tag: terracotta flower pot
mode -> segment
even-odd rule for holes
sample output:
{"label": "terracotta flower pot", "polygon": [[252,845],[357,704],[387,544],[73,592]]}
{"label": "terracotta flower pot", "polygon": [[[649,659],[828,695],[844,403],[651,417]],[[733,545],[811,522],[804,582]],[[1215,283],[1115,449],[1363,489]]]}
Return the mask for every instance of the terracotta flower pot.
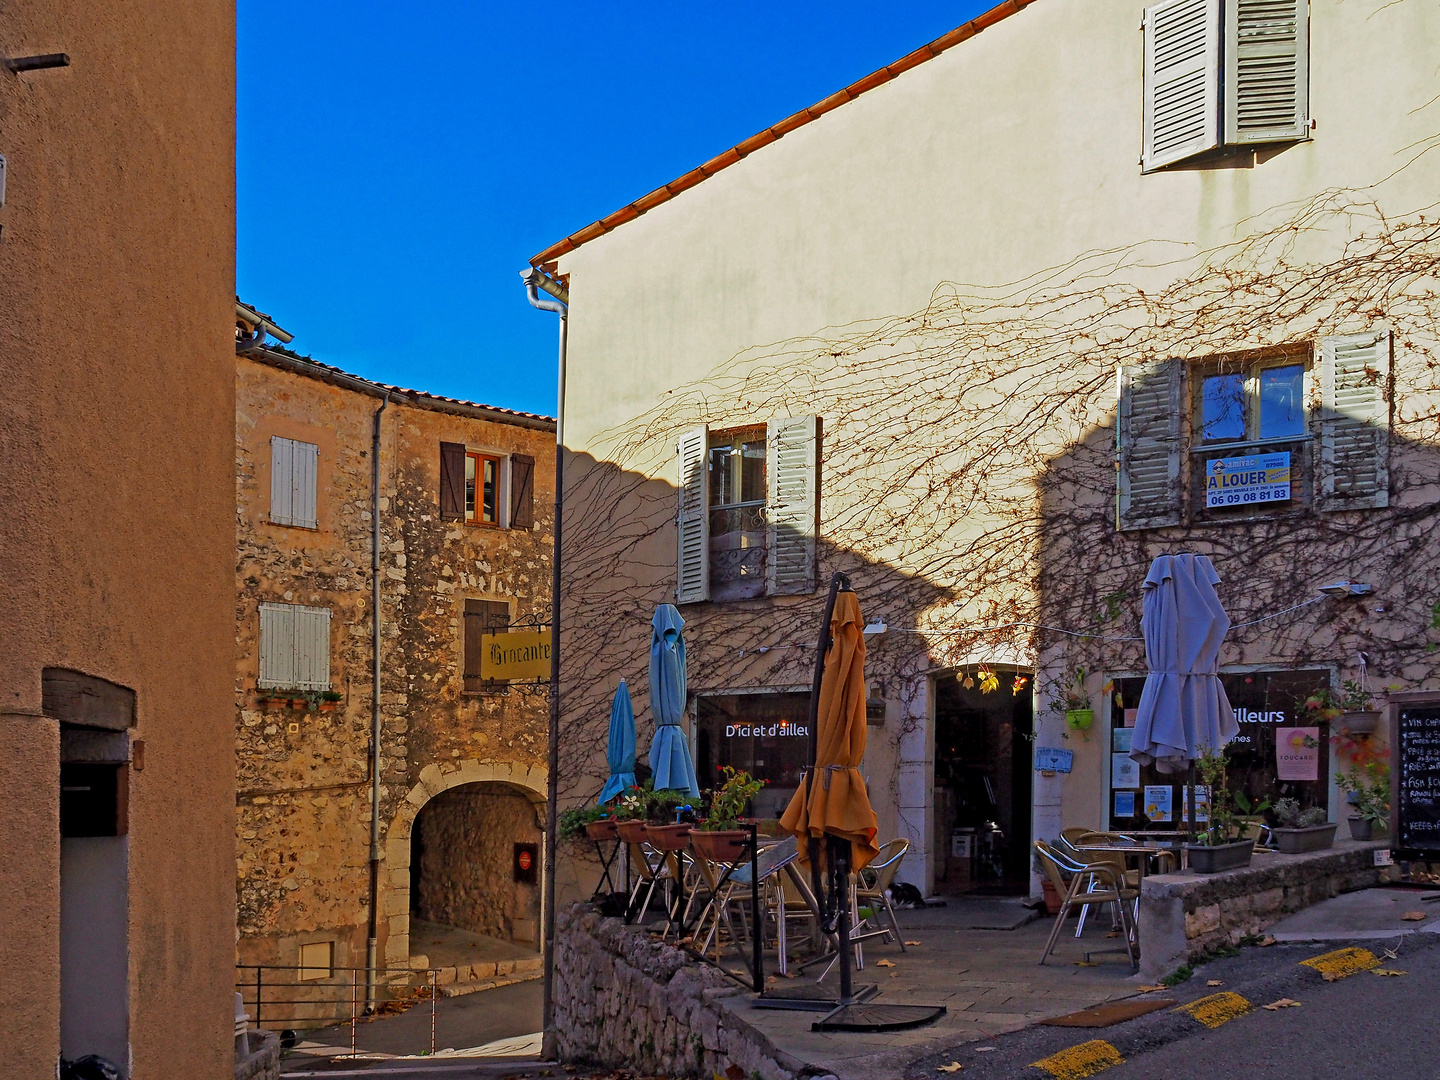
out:
{"label": "terracotta flower pot", "polygon": [[332,701],[326,700],[320,702],[319,707],[320,711],[330,712],[335,711],[339,704],[337,701]]}
{"label": "terracotta flower pot", "polygon": [[689,834],[690,846],[701,856],[715,862],[733,862],[741,858],[747,848],[749,836],[748,830],[704,830],[694,829]]}
{"label": "terracotta flower pot", "polygon": [[615,821],[616,832],[620,839],[627,843],[639,843],[647,840],[647,825],[643,820],[635,819]]}
{"label": "terracotta flower pot", "polygon": [[585,829],[586,833],[590,839],[599,841],[615,839],[617,835],[617,829],[616,822],[612,819],[606,818],[586,823]]}
{"label": "terracotta flower pot", "polygon": [[692,826],[687,823],[665,825],[647,824],[646,829],[647,839],[655,847],[662,850],[680,850],[686,847]]}
{"label": "terracotta flower pot", "polygon": [[1050,915],[1058,915],[1061,909],[1062,897],[1049,878],[1042,880],[1042,892],[1044,899],[1046,912]]}

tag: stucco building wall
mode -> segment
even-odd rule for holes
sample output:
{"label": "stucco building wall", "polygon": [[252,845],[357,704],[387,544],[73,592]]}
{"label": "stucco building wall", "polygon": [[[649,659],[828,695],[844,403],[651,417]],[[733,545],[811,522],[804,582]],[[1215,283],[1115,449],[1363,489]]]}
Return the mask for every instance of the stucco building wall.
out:
{"label": "stucco building wall", "polygon": [[229,2],[123,1],[98,7],[19,2],[0,9],[0,38],[7,56],[68,52],[69,68],[0,75],[0,121],[9,179],[0,221],[0,370],[7,388],[0,432],[0,492],[7,508],[0,530],[6,570],[0,583],[0,760],[5,761],[7,798],[0,812],[8,931],[0,948],[0,1055],[8,1077],[51,1080],[59,1051],[59,725],[41,715],[41,670],[49,665],[79,670],[136,690],[135,739],[147,747],[143,770],[131,769],[129,788],[129,1038],[135,1077],[225,1077],[231,1066],[231,972],[234,899],[226,879],[234,769],[230,730],[233,374],[229,364],[234,267],[234,15]]}
{"label": "stucco building wall", "polygon": [[[365,966],[369,894],[371,671],[371,439],[384,389],[363,392],[326,382],[318,365],[307,375],[242,355],[235,360],[238,541],[235,602],[235,706],[239,783],[235,825],[241,962],[294,965],[300,944],[334,940],[336,966]],[[428,783],[433,775],[480,771],[504,790],[543,799],[547,707],[544,696],[518,687],[505,694],[463,692],[463,612],[466,599],[507,601],[513,622],[543,621],[548,604],[554,459],[553,424],[540,417],[511,423],[415,406],[399,393],[381,415],[380,486],[382,630],[381,677],[381,896],[379,946],[382,965],[409,967],[410,823],[432,794],[448,785]],[[258,605],[266,601],[330,609],[330,686],[342,699],[310,709],[258,703]],[[439,444],[444,441],[534,457],[534,528],[493,529],[440,520]],[[270,523],[270,439],[276,435],[318,445],[316,530]]]}
{"label": "stucco building wall", "polygon": [[[1373,204],[1393,220],[1432,205],[1436,165],[1414,151],[1436,135],[1429,43],[1440,29],[1433,7],[1320,0],[1310,5],[1309,82],[1312,139],[1147,174],[1140,171],[1142,72],[1139,0],[1038,0],[973,37],[812,121],[557,259],[571,296],[566,421],[571,473],[566,522],[567,626],[616,625],[604,645],[565,673],[566,724],[591,725],[604,707],[592,670],[630,676],[646,746],[643,652],[648,611],[675,596],[676,438],[703,413],[713,428],[764,421],[744,374],[764,371],[772,402],[790,369],[789,416],[809,412],[829,353],[837,373],[863,347],[887,358],[884,377],[899,387],[922,363],[902,338],[936,300],[959,294],[986,318],[986,308],[1024,307],[1034,295],[1118,285],[1155,295],[1239,242],[1289,220],[1329,192]],[[1035,713],[1040,742],[1075,750],[1074,773],[1035,779],[1035,835],[1053,836],[1061,824],[1098,824],[1109,758],[1103,735],[1066,737],[1052,704],[1055,684],[1078,659],[1067,646],[1039,654],[1011,642],[958,648],[946,635],[890,634],[873,642],[869,665],[890,704],[871,782],[919,848],[901,877],[930,884],[934,703],[929,681],[962,663],[1040,665]],[[962,507],[906,549],[836,526],[887,479],[883,440],[903,423],[901,403],[869,414],[826,384],[839,415],[824,415],[819,564],[867,570],[861,605],[897,628],[1003,622],[985,568],[945,562],[998,520],[964,492],[947,493]],[[1380,582],[1397,568],[1375,549],[1332,569],[1334,532],[1356,518],[1332,517],[1305,532],[1258,577],[1245,555],[1260,530],[1180,529],[1113,541],[1114,482],[1070,493],[1091,517],[1066,543],[1044,541],[1041,473],[988,476],[991,489],[1031,499],[1037,528],[995,562],[1029,567],[1029,601],[1038,601],[1043,571],[1063,558],[1104,550],[1107,581],[1123,563],[1135,588],[1125,602],[1126,633],[1138,618],[1138,583],[1155,552],[1208,546],[1245,571],[1234,587],[1299,601],[1316,581],[1297,581],[1297,568]],[[822,597],[685,605],[694,690],[805,689],[809,676],[796,644],[813,639]],[[1401,595],[1339,619],[1308,609],[1273,650],[1254,635],[1225,663],[1293,662],[1298,642],[1344,677],[1354,676],[1364,635],[1397,641],[1425,626],[1419,600]],[[1114,440],[1114,398],[1101,407],[1059,417],[1033,443],[1060,468],[1072,447],[1102,456]],[[627,594],[587,573],[615,527],[602,495],[638,476],[655,484],[623,532],[636,554],[613,551],[606,566]],[[1293,263],[1331,261],[1366,224],[1346,215],[1318,216],[1285,245]],[[1426,414],[1417,374],[1435,347],[1433,328],[1396,345],[1397,417]],[[1433,450],[1395,428],[1396,458],[1415,480],[1394,520],[1425,511]],[[1133,669],[1138,645],[1118,645],[1086,684],[1103,715],[1107,675]],[[1238,350],[1311,332],[1281,324],[1257,326],[1204,349]],[[1052,611],[1061,626],[1088,628],[1104,605],[1089,593]],[[991,393],[1003,404],[1007,384],[945,387],[935,368],[920,395]],[[861,486],[827,482],[865,452],[878,463]],[[596,752],[565,783],[576,794],[596,786],[604,765]],[[1434,669],[1409,662],[1377,677],[1430,686]],[[1354,332],[1384,323],[1384,305],[1342,327]],[[1151,314],[1134,308],[1115,319],[1116,333]],[[886,672],[933,672],[900,689]],[[1199,344],[1182,339],[1166,346],[1193,358]],[[855,401],[874,400],[874,385],[855,384]]]}

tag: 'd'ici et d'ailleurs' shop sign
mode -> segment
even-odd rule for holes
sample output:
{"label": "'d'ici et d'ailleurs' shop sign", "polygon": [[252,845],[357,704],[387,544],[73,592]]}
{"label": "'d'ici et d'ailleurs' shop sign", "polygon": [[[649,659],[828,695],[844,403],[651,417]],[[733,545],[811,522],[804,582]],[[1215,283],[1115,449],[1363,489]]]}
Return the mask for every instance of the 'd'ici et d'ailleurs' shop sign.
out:
{"label": "'d'ici et d'ailleurs' shop sign", "polygon": [[551,635],[549,629],[534,631],[516,631],[481,635],[481,679],[498,681],[507,680],[512,681],[536,679],[545,680],[551,677]]}
{"label": "'d'ici et d'ailleurs' shop sign", "polygon": [[1206,464],[1206,508],[1218,508],[1288,501],[1291,497],[1291,471],[1290,452],[1285,452],[1210,460]]}

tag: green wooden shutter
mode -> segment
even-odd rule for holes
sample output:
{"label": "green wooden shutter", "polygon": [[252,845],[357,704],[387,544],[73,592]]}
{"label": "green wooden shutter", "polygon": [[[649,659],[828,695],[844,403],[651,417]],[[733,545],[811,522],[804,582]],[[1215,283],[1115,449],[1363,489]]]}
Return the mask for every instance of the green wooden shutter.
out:
{"label": "green wooden shutter", "polygon": [[1219,146],[1219,68],[1221,25],[1220,0],[1165,0],[1145,9],[1143,25],[1143,133],[1142,166],[1147,172],[1191,157]]}
{"label": "green wooden shutter", "polygon": [[1122,367],[1119,374],[1119,402],[1117,420],[1117,445],[1119,456],[1117,500],[1118,527],[1123,530],[1177,525],[1181,520],[1180,477],[1181,454],[1180,435],[1180,363],[1174,359]]}
{"label": "green wooden shutter", "polygon": [[1230,0],[1226,7],[1225,66],[1225,143],[1242,145],[1308,138],[1308,0]]}
{"label": "green wooden shutter", "polygon": [[1392,362],[1391,334],[1383,331],[1364,334],[1330,337],[1321,341],[1321,386],[1322,410],[1319,425],[1318,507],[1325,511],[1388,506],[1389,405]]}

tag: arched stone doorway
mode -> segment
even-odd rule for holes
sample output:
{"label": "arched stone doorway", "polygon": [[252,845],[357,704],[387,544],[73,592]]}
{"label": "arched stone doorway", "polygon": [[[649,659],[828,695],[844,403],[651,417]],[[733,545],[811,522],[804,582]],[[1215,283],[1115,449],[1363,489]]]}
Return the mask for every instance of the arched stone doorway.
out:
{"label": "arched stone doorway", "polygon": [[[533,940],[525,944],[538,948],[540,900],[539,873],[536,886],[513,886],[531,893],[499,894],[513,888],[511,865],[514,841],[540,837],[539,819],[546,792],[546,771],[542,768],[467,760],[447,769],[428,765],[396,814],[386,835],[386,873],[381,906],[390,930],[385,949],[386,966],[406,967],[411,961],[410,919],[413,908],[412,883],[420,883],[420,910],[472,921],[475,926],[495,925],[494,912],[481,916],[487,902],[483,886],[486,875],[498,877],[499,891],[489,894],[502,919],[523,920],[526,908],[533,908]],[[489,813],[527,833],[524,837],[512,836],[498,828],[480,829],[478,852],[470,853],[471,844],[452,854],[444,851],[448,838],[464,839]],[[447,866],[457,879],[457,895],[447,904],[433,877],[445,875]],[[465,882],[464,864],[468,856],[479,853],[480,860]],[[416,821],[420,821],[422,866],[415,864]],[[430,836],[430,852],[442,849],[439,858],[424,859],[425,837]],[[427,806],[437,812],[420,820]],[[431,881],[421,881],[421,874],[433,876]]]}

